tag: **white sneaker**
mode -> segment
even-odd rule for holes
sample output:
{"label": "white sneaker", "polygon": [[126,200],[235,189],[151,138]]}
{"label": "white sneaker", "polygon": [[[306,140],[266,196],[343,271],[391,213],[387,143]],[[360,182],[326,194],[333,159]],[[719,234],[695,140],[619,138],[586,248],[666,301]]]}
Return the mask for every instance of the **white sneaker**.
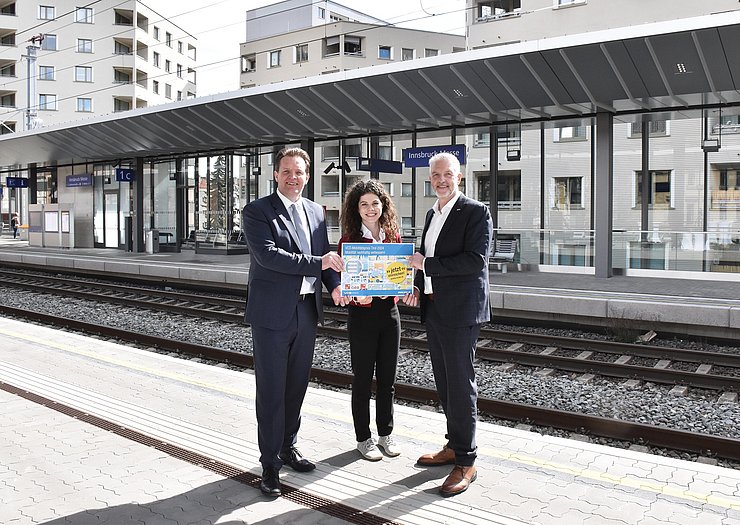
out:
{"label": "white sneaker", "polygon": [[366,459],[370,461],[380,461],[383,457],[382,453],[378,449],[372,437],[364,441],[357,443],[357,449],[362,455]]}
{"label": "white sneaker", "polygon": [[378,440],[378,444],[388,456],[393,457],[400,456],[401,452],[391,435],[385,436],[380,436]]}

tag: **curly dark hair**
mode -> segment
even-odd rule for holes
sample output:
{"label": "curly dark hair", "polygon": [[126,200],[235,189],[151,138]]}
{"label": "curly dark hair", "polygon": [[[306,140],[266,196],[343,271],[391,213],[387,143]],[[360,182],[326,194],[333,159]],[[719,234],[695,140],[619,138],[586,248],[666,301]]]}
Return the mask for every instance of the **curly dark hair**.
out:
{"label": "curly dark hair", "polygon": [[361,228],[362,222],[359,212],[359,202],[361,197],[366,194],[371,193],[379,197],[383,208],[379,223],[385,234],[386,238],[395,240],[399,233],[397,214],[392,200],[381,182],[372,179],[359,181],[348,190],[345,197],[341,215],[342,235],[349,237],[350,241],[356,242],[362,240],[362,232]]}

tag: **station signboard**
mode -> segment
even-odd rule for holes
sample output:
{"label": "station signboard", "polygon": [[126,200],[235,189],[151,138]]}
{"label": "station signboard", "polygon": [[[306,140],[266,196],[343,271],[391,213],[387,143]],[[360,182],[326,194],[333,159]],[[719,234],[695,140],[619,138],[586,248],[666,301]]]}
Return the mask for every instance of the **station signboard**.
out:
{"label": "station signboard", "polygon": [[429,167],[428,163],[430,158],[435,155],[443,152],[450,153],[456,156],[462,166],[466,163],[466,145],[444,145],[442,146],[437,146],[409,148],[403,150],[403,160],[405,167],[410,168]]}
{"label": "station signboard", "polygon": [[135,180],[134,174],[134,170],[129,168],[115,168],[116,181],[121,182],[131,182]]}
{"label": "station signboard", "polygon": [[74,187],[91,186],[93,183],[93,173],[86,173],[84,174],[70,175],[66,176],[66,187]]}
{"label": "station signboard", "polygon": [[28,178],[20,177],[6,177],[6,184],[8,188],[27,188],[29,184]]}

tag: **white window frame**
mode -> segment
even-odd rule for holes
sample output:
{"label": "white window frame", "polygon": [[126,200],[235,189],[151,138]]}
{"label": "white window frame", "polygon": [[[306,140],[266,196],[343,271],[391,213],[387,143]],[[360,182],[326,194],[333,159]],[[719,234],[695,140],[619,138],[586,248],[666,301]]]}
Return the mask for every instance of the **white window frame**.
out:
{"label": "white window frame", "polygon": [[170,84],[166,83],[165,86],[165,98],[170,99],[172,99],[172,87]]}
{"label": "white window frame", "polygon": [[280,67],[281,50],[273,50],[268,53],[268,68]]}
{"label": "white window frame", "polygon": [[[89,39],[77,38],[76,52],[81,53],[93,53],[93,40]],[[87,51],[87,44],[89,44],[89,51]]]}
{"label": "white window frame", "polygon": [[57,111],[57,94],[39,94],[39,110],[44,111]]}
{"label": "white window frame", "polygon": [[[92,105],[92,98],[86,97],[78,97],[76,104],[77,104],[76,109],[77,112],[93,112]],[[81,110],[81,102],[85,106],[87,106],[87,110],[84,106]],[[86,105],[84,101],[88,101]]]}
{"label": "white window frame", "polygon": [[153,79],[152,88],[153,93],[158,94],[159,94],[159,81]]}
{"label": "white window frame", "polygon": [[160,61],[161,56],[159,52],[154,51],[153,54],[152,62],[154,66],[155,67],[160,68],[161,66],[160,67],[161,59]]}
{"label": "white window frame", "polygon": [[438,49],[429,48],[425,48],[424,54],[425,58],[430,57],[439,56],[440,53]]}
{"label": "white window frame", "polygon": [[[304,63],[308,62],[309,58],[309,47],[307,43],[299,44],[294,47],[294,63]],[[303,60],[301,50],[305,49],[305,58]]]}
{"label": "white window frame", "polygon": [[[39,72],[38,79],[45,81],[52,81],[56,80],[55,71],[55,66],[39,65]],[[42,74],[42,68],[51,72],[51,76],[46,76]]]}
{"label": "white window frame", "polygon": [[[653,173],[657,172],[668,173],[669,179],[669,199],[668,206],[661,205],[657,207],[654,202],[648,204],[648,208],[652,210],[671,210],[675,209],[675,170],[671,169],[650,169],[649,171]],[[632,208],[636,209],[642,206],[641,202],[638,203],[637,199],[638,189],[638,182],[642,172],[641,170],[636,170],[633,172],[632,195]],[[651,180],[653,186],[655,185],[655,181]],[[650,190],[653,194],[653,189],[651,186]]]}
{"label": "white window frame", "polygon": [[93,70],[92,66],[74,66],[74,82],[83,82],[88,83],[93,82]]}
{"label": "white window frame", "polygon": [[160,41],[160,29],[158,26],[154,26],[153,29],[153,38],[158,41]]}
{"label": "white window frame", "polygon": [[[561,177],[552,177],[551,180],[552,185],[551,187],[552,201],[551,205],[552,209],[565,210],[575,210],[584,208],[583,200],[584,196],[584,182],[582,176],[563,176]],[[580,203],[571,203],[572,181],[575,182],[575,179],[580,179]],[[558,187],[563,185],[565,189],[565,198],[566,202],[558,202]]]}
{"label": "white window frame", "polygon": [[[44,34],[43,39],[41,43],[41,50],[54,51],[58,50],[58,40],[56,34]],[[47,47],[49,46],[48,42],[51,42],[53,39],[53,47]]]}
{"label": "white window frame", "polygon": [[[378,59],[383,60],[387,60],[391,61],[394,59],[393,54],[394,50],[392,46],[384,45],[379,45],[378,48]],[[382,56],[383,51],[387,51],[388,57]]]}
{"label": "white window frame", "polygon": [[571,7],[577,5],[583,5],[587,3],[587,0],[553,0],[553,9],[557,9]]}
{"label": "white window frame", "polygon": [[[402,48],[402,61],[414,60],[416,57],[416,49],[414,48]],[[411,57],[409,58],[404,58],[405,55],[407,51],[411,51]]]}
{"label": "white window frame", "polygon": [[[55,20],[55,7],[46,5],[40,5],[38,11],[38,20]],[[50,12],[51,16],[47,16]]]}
{"label": "white window frame", "polygon": [[[588,133],[587,126],[583,125],[576,126],[570,126],[554,128],[553,131],[553,142],[571,142],[586,141],[588,138]],[[575,130],[583,130],[583,134],[578,134]]]}
{"label": "white window frame", "polygon": [[94,13],[93,8],[89,7],[77,7],[75,10],[75,23],[81,23],[92,24],[94,20]]}

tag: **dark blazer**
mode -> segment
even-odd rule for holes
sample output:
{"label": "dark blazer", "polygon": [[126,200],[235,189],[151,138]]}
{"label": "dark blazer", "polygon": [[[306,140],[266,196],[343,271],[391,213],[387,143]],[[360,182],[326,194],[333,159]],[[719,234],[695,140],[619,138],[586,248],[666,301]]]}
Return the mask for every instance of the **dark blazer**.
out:
{"label": "dark blazer", "polygon": [[312,257],[301,253],[298,237],[287,210],[277,193],[250,202],[243,210],[243,224],[250,255],[250,264],[245,322],[254,325],[276,330],[284,329],[292,317],[285,312],[293,312],[297,305],[303,276],[316,277],[316,302],[319,321],[323,323],[323,307],[321,293],[321,281],[330,292],[340,284],[339,274],[332,270],[322,270],[321,256],[330,251],[323,207],[307,199],[303,199],[303,206],[306,211],[311,238]]}
{"label": "dark blazer", "polygon": [[[449,326],[466,326],[490,321],[489,282],[488,259],[492,235],[492,220],[487,206],[461,194],[446,220],[437,240],[433,257],[426,257],[425,266],[427,274],[432,280],[435,305],[443,314]],[[424,322],[428,299],[424,292],[424,272],[417,270],[414,285],[420,289],[421,318]],[[434,212],[430,209],[427,213],[419,252],[425,254],[425,238]]]}

